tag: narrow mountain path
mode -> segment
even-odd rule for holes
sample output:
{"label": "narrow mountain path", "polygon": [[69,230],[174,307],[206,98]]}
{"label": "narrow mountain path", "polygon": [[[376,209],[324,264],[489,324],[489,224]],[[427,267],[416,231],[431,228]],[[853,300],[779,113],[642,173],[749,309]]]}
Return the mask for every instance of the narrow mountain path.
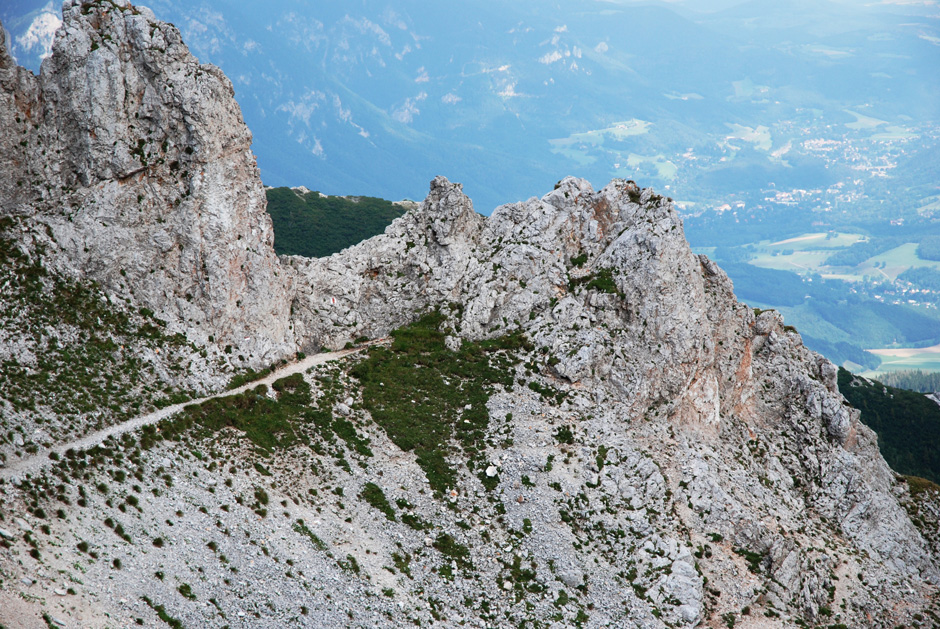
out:
{"label": "narrow mountain path", "polygon": [[314,366],[341,359],[387,340],[378,339],[363,344],[354,348],[316,354],[285,366],[264,377],[233,389],[225,390],[215,394],[166,407],[153,412],[130,419],[72,441],[41,449],[34,455],[8,463],[6,467],[0,468],[0,478],[10,482],[23,478],[28,474],[35,474],[55,461],[49,458],[51,453],[55,453],[62,457],[68,449],[87,449],[100,444],[111,436],[115,437],[161,421],[179,412],[189,405],[202,403],[211,399],[234,395],[256,387],[261,384],[270,385],[277,380],[298,373],[302,373]]}

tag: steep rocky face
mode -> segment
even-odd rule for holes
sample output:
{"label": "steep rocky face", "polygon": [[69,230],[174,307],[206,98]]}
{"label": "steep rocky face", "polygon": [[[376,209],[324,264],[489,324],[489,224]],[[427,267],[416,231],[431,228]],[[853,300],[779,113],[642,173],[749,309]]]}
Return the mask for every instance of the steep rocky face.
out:
{"label": "steep rocky face", "polygon": [[288,319],[289,300],[272,246],[273,234],[255,161],[250,149],[251,136],[243,122],[230,81],[215,66],[199,64],[184,45],[176,27],[157,21],[151,11],[122,2],[75,2],[63,5],[64,24],[38,78],[14,64],[4,48],[0,53],[0,130],[0,213],[26,215],[38,224],[49,226],[49,245],[57,252],[50,258],[69,271],[99,283],[109,292],[151,310],[201,346],[212,336],[218,346],[237,346],[242,357],[229,356],[234,364],[258,366],[282,356],[293,348]]}
{"label": "steep rocky face", "polygon": [[[19,293],[1,312],[10,322],[21,297],[44,295],[43,317],[73,300],[77,283],[96,281],[87,292],[88,316],[45,321],[14,336],[0,328],[0,359],[30,353],[23,375],[54,385],[70,376],[43,357],[68,341],[99,346],[108,357],[214,380],[226,362],[258,365],[300,347],[308,351],[399,331],[390,347],[335,361],[231,399],[217,400],[87,453],[70,452],[34,478],[0,472],[0,623],[42,626],[42,613],[85,626],[181,619],[186,626],[467,624],[471,626],[894,626],[937,618],[938,564],[935,495],[892,474],[878,453],[874,437],[838,394],[834,365],[808,350],[776,312],[755,312],[735,300],[729,279],[714,263],[691,252],[670,201],[618,179],[597,192],[585,181],[568,177],[546,195],[478,216],[459,185],[437,177],[425,202],[390,225],[384,234],[325,259],[276,258],[246,129],[222,73],[192,60],[175,29],[131,5],[103,2],[65,4],[65,24],[39,78],[17,68],[0,50],[0,237],[0,259]],[[167,332],[183,331],[171,352],[143,306],[168,321]],[[4,430],[22,420],[3,403]],[[115,329],[106,339],[92,336],[104,324]]]}
{"label": "steep rocky face", "polygon": [[[896,578],[921,585],[938,582],[937,560],[924,552],[925,541],[897,500],[905,491],[878,453],[875,438],[838,394],[835,366],[804,347],[798,334],[773,311],[758,313],[735,301],[730,281],[715,264],[690,252],[670,202],[618,180],[596,193],[582,180],[566,179],[544,198],[498,208],[488,220],[476,215],[459,186],[437,178],[422,208],[393,223],[383,235],[323,260],[289,259],[298,274],[297,329],[329,346],[359,335],[383,335],[423,310],[458,304],[447,325],[453,338],[482,338],[521,328],[538,349],[542,386],[572,392],[576,400],[566,412],[591,419],[581,424],[585,444],[601,444],[631,458],[647,453],[657,463],[656,490],[638,504],[672,495],[674,520],[665,526],[652,517],[647,524],[662,531],[655,544],[704,543],[710,531],[756,556],[768,579],[749,581],[726,569],[734,556],[696,562],[723,595],[721,607],[734,600],[743,608],[759,595],[775,609],[793,609],[814,620],[831,605],[835,590],[858,578],[857,567],[880,574],[852,600],[858,613],[879,617],[888,613],[880,601]],[[673,620],[687,622],[699,619],[709,597],[702,578],[673,564],[684,575],[658,583],[661,598],[681,600]],[[822,540],[838,537],[839,552],[867,558],[848,560],[812,550]],[[512,451],[517,469],[537,469],[543,454],[537,449],[526,454]],[[504,401],[490,415],[519,414],[515,404]],[[581,473],[598,484],[604,478],[588,465]],[[633,495],[633,490],[619,486],[612,495]],[[677,537],[677,530],[698,532]]]}

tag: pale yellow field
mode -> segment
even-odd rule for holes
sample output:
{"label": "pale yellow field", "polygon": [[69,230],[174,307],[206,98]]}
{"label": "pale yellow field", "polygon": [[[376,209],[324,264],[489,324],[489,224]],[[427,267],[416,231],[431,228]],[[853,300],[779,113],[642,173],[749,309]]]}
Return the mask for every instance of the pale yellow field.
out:
{"label": "pale yellow field", "polygon": [[895,348],[873,349],[865,350],[881,358],[882,362],[876,371],[862,373],[867,377],[875,377],[879,374],[893,371],[919,369],[926,371],[940,371],[940,344],[931,347],[921,348]]}

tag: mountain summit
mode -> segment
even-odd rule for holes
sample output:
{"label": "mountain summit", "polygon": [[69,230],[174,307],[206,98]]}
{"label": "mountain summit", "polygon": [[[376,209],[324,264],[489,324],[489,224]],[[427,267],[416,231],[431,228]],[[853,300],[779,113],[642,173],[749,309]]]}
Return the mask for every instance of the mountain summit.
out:
{"label": "mountain summit", "polygon": [[3,214],[36,217],[49,227],[49,247],[57,252],[55,259],[111,292],[157,313],[193,341],[205,343],[210,334],[223,344],[237,344],[254,365],[273,360],[286,351],[288,308],[284,278],[278,277],[271,222],[264,210],[264,194],[250,146],[252,136],[243,122],[230,81],[215,66],[199,64],[182,42],[177,28],[156,20],[152,12],[123,3],[73,1],[63,5],[64,23],[38,78],[14,65],[5,49],[0,52],[0,74],[3,85],[0,196]]}
{"label": "mountain summit", "polygon": [[[875,438],[838,392],[835,366],[807,348],[776,312],[757,312],[736,301],[727,277],[714,263],[691,252],[671,200],[619,179],[596,191],[584,180],[567,177],[543,197],[501,206],[488,219],[476,213],[460,185],[436,177],[424,202],[377,236],[327,258],[276,257],[250,140],[226,77],[191,57],[174,27],[125,2],[71,2],[64,5],[64,25],[38,78],[0,55],[0,205],[1,317],[0,622],[12,626],[169,624],[173,626],[548,626],[689,627],[896,626],[935,619],[939,579],[937,492],[927,483],[894,475],[878,452]],[[300,361],[230,395],[217,393],[230,375],[246,382],[262,365]],[[366,340],[371,347],[304,357]]]}

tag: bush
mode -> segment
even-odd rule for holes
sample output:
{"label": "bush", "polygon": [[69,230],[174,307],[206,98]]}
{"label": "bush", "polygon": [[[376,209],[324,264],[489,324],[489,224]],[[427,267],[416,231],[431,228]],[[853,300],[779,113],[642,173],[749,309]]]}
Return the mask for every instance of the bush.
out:
{"label": "bush", "polygon": [[364,501],[385,514],[386,518],[391,521],[396,521],[396,517],[394,509],[388,501],[382,489],[374,483],[368,481],[364,486],[360,496]]}
{"label": "bush", "polygon": [[556,432],[554,436],[557,442],[561,444],[573,445],[574,441],[574,436],[572,431],[569,426],[564,426],[559,428]]}

